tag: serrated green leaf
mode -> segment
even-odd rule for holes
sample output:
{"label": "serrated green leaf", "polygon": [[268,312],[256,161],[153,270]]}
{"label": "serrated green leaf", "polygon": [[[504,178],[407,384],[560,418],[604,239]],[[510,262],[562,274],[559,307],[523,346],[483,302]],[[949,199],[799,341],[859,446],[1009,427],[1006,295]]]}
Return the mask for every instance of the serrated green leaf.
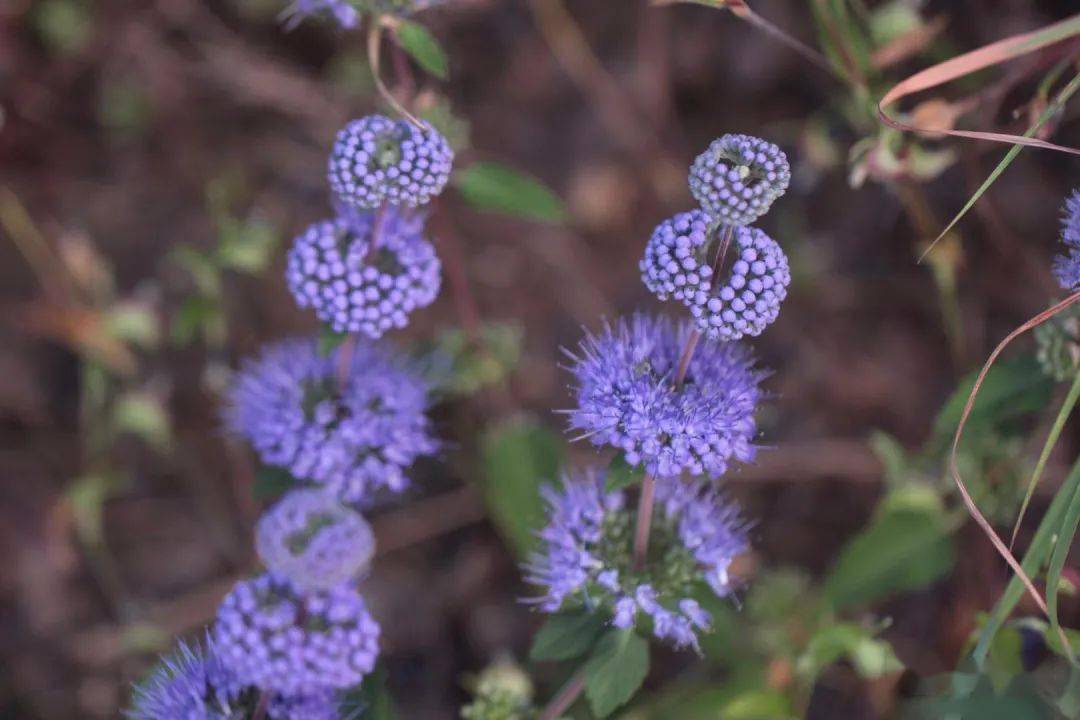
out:
{"label": "serrated green leaf", "polygon": [[572,659],[583,655],[591,649],[606,624],[597,614],[583,610],[556,614],[549,617],[534,636],[530,652],[530,659],[537,661],[555,661]]}
{"label": "serrated green leaf", "polygon": [[641,466],[636,467],[629,465],[625,458],[625,454],[620,452],[610,463],[605,474],[605,491],[610,492],[620,491],[637,484],[644,478],[644,470]]}
{"label": "serrated green leaf", "polygon": [[902,508],[879,516],[864,530],[847,543],[826,581],[825,594],[835,607],[840,608],[869,604],[895,592],[924,587],[946,574],[951,569],[954,559],[954,548],[943,513]]}
{"label": "serrated green leaf", "polygon": [[289,472],[281,468],[268,466],[262,466],[257,469],[254,484],[252,488],[253,497],[260,502],[274,500],[287,492],[300,483]]}
{"label": "serrated green leaf", "polygon": [[562,461],[562,449],[557,435],[547,428],[529,420],[521,419],[491,430],[483,437],[482,450],[484,474],[484,496],[493,520],[499,530],[519,554],[524,556],[535,546],[535,534],[544,524],[546,516],[540,494],[541,484],[556,480]]}
{"label": "serrated green leaf", "polygon": [[399,20],[395,30],[397,39],[402,48],[426,71],[439,78],[445,80],[448,76],[448,60],[445,52],[436,38],[421,24],[406,20]]}
{"label": "serrated green leaf", "polygon": [[649,665],[649,652],[648,643],[631,629],[616,629],[611,630],[602,637],[585,666],[585,694],[594,715],[598,718],[604,718],[629,701],[640,687],[648,673]]}
{"label": "serrated green leaf", "polygon": [[549,189],[533,178],[496,163],[485,162],[473,164],[454,176],[453,181],[465,200],[481,210],[499,212],[513,216],[553,223],[562,223],[567,215],[562,201]]}

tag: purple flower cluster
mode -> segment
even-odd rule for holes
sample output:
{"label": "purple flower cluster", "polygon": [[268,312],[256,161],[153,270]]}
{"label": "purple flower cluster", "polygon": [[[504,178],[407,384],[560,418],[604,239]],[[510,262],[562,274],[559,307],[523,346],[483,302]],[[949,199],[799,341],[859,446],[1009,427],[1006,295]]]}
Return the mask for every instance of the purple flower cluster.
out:
{"label": "purple flower cluster", "polygon": [[294,27],[305,18],[327,14],[343,29],[353,29],[359,25],[360,13],[348,0],[294,0],[294,2],[283,11],[282,16],[288,28]]}
{"label": "purple flower cluster", "polygon": [[132,709],[128,713],[129,720],[232,720],[238,703],[236,682],[215,654],[198,645],[193,647],[181,642],[173,652],[163,657],[148,679],[136,688]]}
{"label": "purple flower cluster", "polygon": [[[418,457],[433,454],[438,448],[425,413],[428,405],[427,389],[423,379],[402,360],[367,342],[343,346],[327,356],[320,355],[314,340],[288,340],[269,347],[238,374],[231,389],[226,421],[232,431],[247,438],[267,464],[284,467],[297,479],[325,487],[344,502],[355,505],[370,505],[375,491],[385,489],[398,493],[409,484],[404,471]],[[343,364],[346,370],[343,385],[337,376]]]}
{"label": "purple flower cluster", "polygon": [[241,684],[291,697],[309,697],[355,686],[373,669],[378,653],[379,626],[370,615],[361,595],[346,585],[323,591],[302,593],[284,579],[268,573],[238,583],[219,607],[212,635],[217,655]]}
{"label": "purple flower cluster", "polygon": [[338,332],[354,332],[377,338],[390,329],[406,327],[411,311],[431,304],[439,292],[441,266],[433,246],[422,235],[424,221],[422,216],[403,212],[391,205],[375,212],[344,211],[336,219],[313,224],[296,239],[288,258],[286,281],[299,306],[313,308],[318,318]]}
{"label": "purple flower cluster", "polygon": [[373,210],[385,204],[413,207],[424,205],[441,192],[448,180],[453,160],[453,153],[446,139],[429,125],[420,127],[407,120],[394,121],[382,115],[371,115],[348,123],[338,134],[329,160],[328,177],[332,189],[340,201],[355,208]]}
{"label": "purple flower cluster", "polygon": [[651,237],[640,265],[644,283],[661,301],[670,298],[682,301],[690,310],[700,330],[710,337],[731,340],[758,335],[778,316],[780,303],[786,296],[790,275],[787,259],[779,245],[761,230],[753,227],[734,226],[725,230],[734,241],[736,258],[722,284],[714,280],[714,273],[709,255],[715,245],[715,223],[700,209],[673,216],[659,224]]}
{"label": "purple flower cluster", "polygon": [[1080,288],[1080,190],[1074,190],[1072,194],[1066,199],[1062,219],[1060,240],[1065,246],[1065,252],[1057,256],[1054,261],[1053,268],[1054,273],[1061,287],[1070,292],[1074,292]]}
{"label": "purple flower cluster", "polygon": [[[726,135],[714,141],[691,167],[690,188],[704,209],[680,213],[660,223],[653,232],[639,265],[644,283],[661,301],[672,297],[688,307],[700,332],[711,338],[728,341],[758,335],[775,320],[791,279],[787,258],[778,244],[760,229],[745,225],[763,214],[788,185],[790,173],[785,155],[774,145],[746,135]],[[736,256],[728,269],[723,271],[729,248],[733,244]]]}
{"label": "purple flower cluster", "polygon": [[689,173],[689,184],[692,193],[704,210],[711,216],[726,225],[748,225],[767,212],[772,203],[786,191],[790,181],[790,169],[786,156],[776,145],[752,136],[736,134],[727,134],[713,141],[707,149],[694,160]]}
{"label": "purple flower cluster", "polygon": [[569,412],[570,426],[597,445],[610,445],[623,452],[630,465],[641,465],[656,478],[674,478],[685,472],[719,478],[733,461],[750,462],[755,451],[752,441],[756,431],[754,413],[761,394],[759,383],[764,373],[755,369],[751,351],[738,343],[701,343],[690,360],[684,382],[676,387],[674,380],[681,356],[692,331],[689,323],[639,314],[584,339],[571,367],[576,383],[577,406]]}
{"label": "purple flower cluster", "polygon": [[709,337],[735,341],[745,336],[757,336],[778,317],[780,305],[786,296],[791,278],[787,258],[778,244],[759,228],[738,226],[732,229],[737,256],[724,283],[709,290],[698,290],[688,304],[699,329]]}
{"label": "purple flower cluster", "polygon": [[661,300],[672,298],[690,306],[700,294],[708,294],[711,288],[713,272],[707,256],[714,234],[714,223],[706,213],[699,209],[678,214],[660,223],[655,229],[646,247],[645,254],[639,264],[644,285]]}
{"label": "purple flower cluster", "polygon": [[690,596],[695,586],[705,582],[720,598],[728,595],[732,588],[728,572],[731,561],[748,548],[745,526],[736,509],[713,490],[691,483],[673,483],[666,485],[654,512],[650,562],[640,569],[633,567],[631,550],[633,519],[621,492],[606,492],[602,475],[588,472],[579,477],[565,477],[562,489],[545,488],[544,496],[549,508],[549,523],[540,533],[542,545],[527,567],[528,579],[544,592],[535,602],[544,612],[556,612],[582,606],[592,609],[602,608],[612,616],[612,624],[623,629],[634,626],[640,614],[651,618],[653,635],[678,647],[698,647],[698,632],[709,629],[710,615]]}
{"label": "purple flower cluster", "polygon": [[293,586],[305,591],[328,590],[358,577],[366,571],[374,554],[374,538],[369,524],[360,514],[342,504],[330,494],[318,489],[299,489],[288,493],[261,516],[257,525],[255,544],[260,558],[271,573],[286,578]]}

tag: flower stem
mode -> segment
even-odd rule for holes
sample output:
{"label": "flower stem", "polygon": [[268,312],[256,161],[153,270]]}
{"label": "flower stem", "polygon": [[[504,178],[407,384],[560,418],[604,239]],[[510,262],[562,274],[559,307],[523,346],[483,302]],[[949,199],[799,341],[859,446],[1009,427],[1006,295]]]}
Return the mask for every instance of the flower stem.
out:
{"label": "flower stem", "polygon": [[261,692],[256,706],[251,716],[251,720],[264,720],[267,712],[270,698],[270,694],[265,691]]}
{"label": "flower stem", "polygon": [[[655,479],[652,474],[647,472],[644,477],[636,515],[636,527],[633,546],[633,565],[635,569],[643,569],[646,563],[652,516],[655,499]],[[681,388],[686,378],[693,355],[701,337],[701,332],[695,327],[691,331],[681,352],[677,369],[673,381],[676,390]],[[734,234],[734,228],[730,225],[723,225],[720,243],[713,265],[713,274],[714,280],[723,264]]]}
{"label": "flower stem", "polygon": [[585,684],[585,678],[584,667],[580,667],[571,677],[544,709],[539,716],[538,720],[556,720],[575,702],[584,690]]}
{"label": "flower stem", "polygon": [[643,480],[638,504],[633,549],[633,567],[638,570],[643,569],[646,563],[648,547],[655,496],[655,479],[651,473],[646,473]]}

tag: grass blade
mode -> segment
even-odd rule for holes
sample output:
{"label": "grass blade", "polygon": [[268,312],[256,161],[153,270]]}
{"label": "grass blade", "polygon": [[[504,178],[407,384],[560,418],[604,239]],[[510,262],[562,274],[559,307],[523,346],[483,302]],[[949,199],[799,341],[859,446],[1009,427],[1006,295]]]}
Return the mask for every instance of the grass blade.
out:
{"label": "grass blade", "polygon": [[[1049,615],[1053,632],[1062,634],[1057,611],[1058,599],[1058,587],[1064,566],[1075,535],[1080,524],[1080,484],[1071,493],[1070,502],[1065,510],[1060,529],[1056,534],[1056,540],[1047,570],[1046,587]],[[1063,650],[1068,653],[1069,660],[1075,665],[1077,661],[1071,648],[1066,645]],[[1059,490],[1059,495],[1067,495],[1063,490]]]}
{"label": "grass blade", "polygon": [[[935,246],[969,211],[1019,154],[1024,146],[1018,143],[1012,147],[961,209],[920,256],[920,263]],[[1056,95],[1031,126],[1024,132],[1024,137],[1032,137],[1052,117],[1060,111],[1080,86],[1080,72]]]}
{"label": "grass blade", "polygon": [[[1023,570],[1029,574],[1036,574],[1051,551],[1051,544],[1061,526],[1066,507],[1080,485],[1080,459],[1073,466],[1043,518],[1022,561]],[[995,636],[1022,596],[1025,588],[1019,576],[1014,576],[1010,581],[983,628],[973,654],[978,667],[983,668]]]}
{"label": "grass blade", "polygon": [[1056,444],[1067,420],[1080,397],[1080,373],[1079,371],[1050,430],[1037,462],[1027,489],[1013,529],[1009,545],[1010,550],[1015,543],[1016,537],[1033,494],[1043,473],[1050,454]]}

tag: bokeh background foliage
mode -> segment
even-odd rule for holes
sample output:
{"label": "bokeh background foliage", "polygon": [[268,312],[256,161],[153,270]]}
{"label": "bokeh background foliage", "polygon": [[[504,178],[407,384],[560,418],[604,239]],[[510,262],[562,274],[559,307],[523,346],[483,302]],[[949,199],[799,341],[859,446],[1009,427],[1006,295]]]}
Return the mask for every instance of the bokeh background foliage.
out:
{"label": "bokeh background foliage", "polygon": [[[912,72],[984,44],[1068,17],[1070,3],[819,0],[666,5],[462,0],[396,29],[395,39],[414,63],[418,106],[453,142],[461,160],[434,230],[448,275],[445,296],[414,319],[401,344],[424,360],[441,393],[435,420],[449,452],[418,469],[415,496],[373,518],[381,556],[365,592],[384,629],[385,666],[367,701],[380,717],[451,717],[475,684],[472,673],[499,658],[516,658],[549,693],[601,630],[581,617],[542,621],[516,600],[528,594],[516,566],[543,520],[538,487],[595,452],[563,441],[560,409],[570,404],[559,347],[575,345],[582,327],[649,305],[636,268],[649,229],[687,203],[684,167],[718,133],[751,131],[782,145],[793,160],[793,187],[766,223],[785,243],[795,279],[783,315],[757,346],[773,374],[761,423],[768,453],[727,481],[756,523],[738,606],[709,606],[717,622],[699,660],[656,649],[645,673],[640,648],[612,634],[594,667],[601,705],[645,687],[620,713],[643,718],[1077,717],[1079,684],[1061,641],[964,510],[946,463],[978,367],[999,339],[1061,295],[1049,271],[1062,195],[1077,182],[1076,163],[1063,154],[908,134],[880,123],[877,101]],[[224,591],[251,567],[249,531],[261,503],[281,493],[287,478],[251,470],[247,455],[221,433],[218,396],[237,361],[271,338],[314,330],[313,319],[295,309],[281,282],[284,241],[325,213],[324,150],[342,122],[379,104],[361,43],[316,22],[282,33],[274,0],[165,0],[144,4],[82,0],[15,0],[0,9],[0,249],[5,304],[0,333],[0,545],[3,549],[0,718],[115,717],[131,682],[172,639],[206,623]],[[1080,511],[1075,429],[1067,420],[1076,355],[1075,320],[1062,313],[1038,337],[1019,340],[983,381],[958,452],[958,467],[981,511],[1007,539],[1030,486],[1033,499],[1015,546],[1075,648],[1077,566],[1066,557]],[[891,115],[934,130],[973,126],[1080,146],[1075,107],[1078,44],[1067,39],[902,104]],[[779,27],[825,55],[820,68],[768,31]],[[612,483],[633,480],[616,456]],[[1044,442],[1061,416],[1058,442]]]}

